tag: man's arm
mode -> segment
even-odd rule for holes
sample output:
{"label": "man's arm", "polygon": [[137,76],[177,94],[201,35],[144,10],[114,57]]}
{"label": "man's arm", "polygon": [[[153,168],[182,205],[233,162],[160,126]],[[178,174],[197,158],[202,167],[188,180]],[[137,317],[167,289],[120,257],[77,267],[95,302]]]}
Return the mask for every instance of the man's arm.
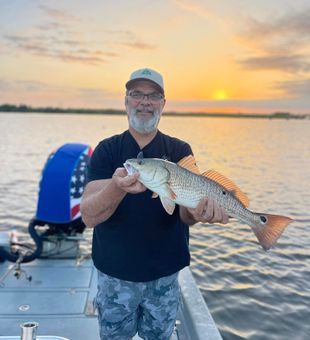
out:
{"label": "man's arm", "polygon": [[107,220],[113,214],[120,203],[127,193],[137,193],[145,191],[147,189],[136,179],[140,176],[138,173],[128,176],[126,170],[123,168],[117,168],[115,171],[111,179],[99,180],[92,181],[88,183],[83,194],[81,205],[81,213],[83,221],[87,227],[93,227]]}
{"label": "man's arm", "polygon": [[224,224],[228,223],[229,217],[225,209],[221,208],[213,199],[204,198],[200,202],[196,208],[194,209],[187,208],[180,206],[180,216],[183,222],[189,225],[192,225],[198,222],[207,223],[220,223]]}

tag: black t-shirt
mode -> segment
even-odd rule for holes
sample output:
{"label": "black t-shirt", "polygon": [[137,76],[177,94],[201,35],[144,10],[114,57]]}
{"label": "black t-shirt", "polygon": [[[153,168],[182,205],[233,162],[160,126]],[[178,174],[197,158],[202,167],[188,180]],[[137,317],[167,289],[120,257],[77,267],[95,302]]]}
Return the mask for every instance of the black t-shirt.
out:
{"label": "black t-shirt", "polygon": [[[186,266],[189,265],[190,259],[188,244],[189,240],[189,227],[180,220],[178,205],[172,215],[167,214],[162,206],[159,198],[151,198],[152,192],[148,190],[138,194],[127,194],[121,202],[112,216],[107,220],[94,228],[92,250],[92,256],[96,268],[108,275],[127,281],[144,282],[154,280],[174,273]],[[141,149],[127,129],[124,133],[102,140],[95,149],[91,159],[88,174],[88,181],[111,178],[116,168],[121,167],[127,159],[136,158],[139,152],[143,151],[144,158],[165,158],[175,163],[184,157],[193,153],[188,143],[158,132],[152,141],[141,150]]]}

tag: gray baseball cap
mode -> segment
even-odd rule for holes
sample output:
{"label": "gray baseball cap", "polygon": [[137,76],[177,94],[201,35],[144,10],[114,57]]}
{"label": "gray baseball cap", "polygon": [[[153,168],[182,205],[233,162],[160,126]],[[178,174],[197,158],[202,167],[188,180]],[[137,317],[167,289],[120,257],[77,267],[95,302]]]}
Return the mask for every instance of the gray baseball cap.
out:
{"label": "gray baseball cap", "polygon": [[130,76],[129,80],[126,84],[126,89],[129,90],[133,84],[134,83],[139,80],[146,80],[150,81],[156,85],[159,89],[162,94],[164,94],[164,84],[162,75],[156,71],[149,68],[145,68],[134,71]]}

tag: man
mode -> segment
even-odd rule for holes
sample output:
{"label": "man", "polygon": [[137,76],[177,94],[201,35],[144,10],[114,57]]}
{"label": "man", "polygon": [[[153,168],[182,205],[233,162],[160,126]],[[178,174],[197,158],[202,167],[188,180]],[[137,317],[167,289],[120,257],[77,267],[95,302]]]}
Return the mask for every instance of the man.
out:
{"label": "man", "polygon": [[215,222],[228,223],[228,214],[213,201],[206,199],[202,200],[196,209],[177,208],[171,216],[166,213],[158,198],[151,198],[152,193],[138,181],[139,174],[128,175],[122,164],[129,158],[135,158],[142,151],[145,158],[155,157],[160,158],[164,156],[173,162],[177,162],[183,158],[192,154],[190,146],[185,142],[161,133],[157,127],[166,101],[162,76],[156,71],[148,69],[134,71],[126,85],[125,105],[129,124],[128,130],[118,135],[105,139],[98,144],[91,159],[89,170],[89,181],[85,189],[81,206],[82,217],[87,227],[94,227],[92,257],[98,272],[98,292],[96,301],[98,309],[101,339],[131,339],[137,332],[141,338],[151,340],[169,340],[173,331],[179,303],[178,271],[189,264],[190,258],[188,246],[189,234],[188,226],[198,222]]}

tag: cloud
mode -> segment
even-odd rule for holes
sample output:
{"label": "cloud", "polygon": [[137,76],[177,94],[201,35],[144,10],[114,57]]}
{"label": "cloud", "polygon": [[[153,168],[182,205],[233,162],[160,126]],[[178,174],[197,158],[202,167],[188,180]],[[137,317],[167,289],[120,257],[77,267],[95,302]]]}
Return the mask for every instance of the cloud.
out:
{"label": "cloud", "polygon": [[[3,40],[7,42],[7,48],[17,51],[43,57],[47,57],[57,59],[66,62],[76,62],[93,65],[97,65],[108,62],[112,58],[118,57],[119,54],[110,49],[104,50],[98,49],[98,45],[109,45],[108,43],[104,44],[103,42],[81,41],[69,35],[62,37],[53,31],[53,33],[35,34],[28,35],[24,34],[14,35],[12,34],[3,36]],[[156,49],[156,45],[151,44],[140,41],[137,38],[132,41],[131,39],[126,40],[121,37],[119,41],[115,40],[109,44],[113,46],[117,45],[137,50],[151,50]]]}
{"label": "cloud", "polygon": [[110,41],[112,37],[113,45],[128,47],[132,49],[143,50],[152,50],[157,48],[157,46],[156,45],[144,42],[132,31],[128,30],[114,30],[108,29],[110,30],[105,30],[104,33]]}
{"label": "cloud", "polygon": [[306,72],[310,71],[310,62],[305,56],[301,55],[266,55],[268,56],[252,57],[238,61],[240,65],[247,69],[256,70],[275,70],[284,71],[289,73],[302,72]]}
{"label": "cloud", "polygon": [[105,33],[109,35],[116,36],[117,38],[121,38],[127,40],[131,40],[136,38],[135,34],[132,31],[128,30],[117,30],[107,29],[109,30],[105,30]]}
{"label": "cloud", "polygon": [[5,51],[26,53],[42,57],[47,57],[71,63],[80,63],[92,65],[98,65],[106,62],[112,58],[117,57],[117,54],[107,49],[103,50],[98,49],[97,44],[91,40],[81,38],[82,35],[80,29],[74,30],[76,23],[80,19],[68,14],[64,11],[48,7],[40,4],[39,8],[50,17],[53,21],[35,25],[26,31],[21,33],[4,35],[2,39],[5,43]]}
{"label": "cloud", "polygon": [[259,70],[276,70],[291,73],[300,72],[310,72],[310,58],[309,43],[310,21],[310,7],[305,10],[301,11],[292,10],[279,16],[270,17],[263,20],[259,20],[251,18],[247,19],[245,26],[239,36],[242,42],[245,42],[245,46],[251,49],[257,55],[236,61],[242,66],[248,69]]}
{"label": "cloud", "polygon": [[[121,49],[133,49],[139,51],[157,49],[156,45],[144,42],[133,32],[129,30],[100,30],[100,32],[96,29],[92,30],[92,23],[88,22],[83,22],[78,18],[66,13],[66,11],[53,8],[40,4],[39,9],[43,11],[47,16],[43,21],[36,24],[24,31],[12,32],[2,35],[0,48],[4,53],[25,54],[54,59],[68,63],[77,63],[97,66],[108,62],[122,54]],[[84,30],[85,25],[88,29]]]}
{"label": "cloud", "polygon": [[21,103],[38,107],[45,107],[49,106],[54,107],[79,107],[102,108],[120,108],[123,103],[123,96],[119,93],[112,92],[102,88],[96,87],[90,88],[86,88],[45,83],[40,81],[25,81],[14,79],[0,79],[0,103],[21,104]]}
{"label": "cloud", "polygon": [[309,109],[310,111],[310,102],[309,98],[310,90],[310,79],[294,80],[281,82],[277,82],[274,87],[282,91],[288,95],[288,96],[296,98],[303,97],[304,97],[308,99],[308,103]]}
{"label": "cloud", "polygon": [[263,40],[264,38],[271,39],[275,37],[287,36],[291,36],[298,37],[305,41],[309,34],[310,26],[310,7],[307,9],[299,12],[293,11],[286,13],[281,16],[277,17],[268,18],[264,20],[260,21],[252,18],[248,19],[248,25],[247,30],[243,32],[244,36],[250,39],[253,39],[253,36],[257,39]]}
{"label": "cloud", "polygon": [[37,7],[40,9],[46,14],[50,17],[54,19],[65,20],[75,21],[79,21],[79,18],[70,14],[69,15],[66,11],[57,9],[44,5],[43,6],[42,4]]}
{"label": "cloud", "polygon": [[40,24],[36,26],[36,29],[39,30],[46,31],[55,30],[59,30],[65,27],[67,27],[68,26],[62,23],[52,22],[47,22],[49,23]]}
{"label": "cloud", "polygon": [[44,90],[50,90],[51,86],[45,83],[36,81],[30,81],[12,80],[0,79],[0,91],[3,92],[11,92],[15,91],[17,92],[21,91],[32,92],[36,92]]}
{"label": "cloud", "polygon": [[[49,23],[37,26],[37,28],[43,31],[62,31],[65,36],[72,35],[82,36],[78,32],[74,32],[70,29],[71,25],[67,22],[83,21],[77,17],[73,16],[70,14],[66,13],[66,11],[53,8],[44,5],[40,5],[39,8],[44,11],[44,12],[55,21]],[[123,46],[138,50],[152,50],[156,48],[156,46],[142,41],[130,30],[114,30],[110,29],[99,33],[99,34],[107,36],[110,42],[111,38],[115,45]],[[76,45],[80,43],[75,40],[66,40],[67,44]],[[97,58],[88,57],[90,58],[85,58],[86,62],[88,60],[96,62],[100,62],[100,60],[95,61]],[[61,44],[65,43],[65,40],[58,40],[54,38],[54,41]],[[104,54],[113,57],[118,54],[109,52]],[[74,58],[73,56],[72,60],[77,60],[80,58]],[[84,61],[83,57],[80,61]]]}
{"label": "cloud", "polygon": [[59,53],[55,56],[59,59],[66,62],[77,62],[92,65],[97,65],[106,62],[106,60],[105,59],[89,55],[89,56],[78,55],[62,53]]}
{"label": "cloud", "polygon": [[96,48],[96,49],[85,47],[85,44],[76,40],[68,38],[62,39],[54,36],[42,35],[34,35],[30,36],[24,35],[7,35],[3,37],[5,41],[7,41],[12,49],[23,53],[25,52],[33,55],[53,58],[67,62],[78,62],[88,64],[96,65],[104,63],[109,58],[117,56],[115,53],[101,51]]}
{"label": "cloud", "polygon": [[39,81],[25,81],[14,79],[2,79],[0,81],[0,103],[5,103],[18,104],[23,103],[28,105],[45,107],[48,106],[55,107],[78,107],[83,108],[87,107],[98,108],[122,108],[123,102],[123,94],[107,90],[103,88],[96,87],[88,88],[68,86],[55,84],[51,84]]}
{"label": "cloud", "polygon": [[310,114],[309,100],[295,98],[287,99],[280,98],[278,99],[256,100],[229,100],[225,101],[205,100],[198,100],[192,101],[182,100],[172,100],[167,103],[166,111],[170,111],[195,112],[219,112],[252,113],[270,113],[279,111],[297,113],[297,112]]}
{"label": "cloud", "polygon": [[157,46],[152,44],[145,43],[140,41],[128,41],[126,42],[121,42],[120,45],[121,45],[129,47],[133,49],[144,50],[153,50],[157,48]]}
{"label": "cloud", "polygon": [[66,86],[61,86],[38,81],[16,80],[0,79],[0,91],[3,93],[26,93],[31,94],[35,93],[37,95],[38,93],[42,94],[47,93],[64,93],[69,96],[93,98],[108,98],[112,97],[119,96],[119,93],[115,93],[101,88],[78,88]]}
{"label": "cloud", "polygon": [[210,11],[205,8],[205,6],[200,3],[198,2],[200,1],[186,0],[174,0],[177,6],[184,10],[188,12],[190,12],[201,17],[213,17],[213,15]]}
{"label": "cloud", "polygon": [[122,98],[123,94],[124,93],[117,92],[113,92],[106,89],[100,88],[78,88],[74,90],[74,91],[78,97],[85,98],[91,101],[94,100],[99,100],[103,102],[104,104],[104,100],[111,99],[118,99]]}

